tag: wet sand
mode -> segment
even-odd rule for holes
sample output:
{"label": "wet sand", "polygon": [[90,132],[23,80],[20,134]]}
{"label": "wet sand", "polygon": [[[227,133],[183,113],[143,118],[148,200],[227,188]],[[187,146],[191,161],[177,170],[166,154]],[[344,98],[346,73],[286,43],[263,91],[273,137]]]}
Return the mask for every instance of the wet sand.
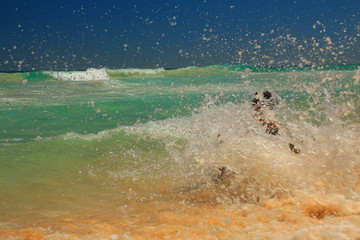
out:
{"label": "wet sand", "polygon": [[347,199],[341,195],[310,194],[302,192],[294,193],[293,197],[267,200],[262,203],[219,204],[212,201],[209,193],[205,191],[200,193],[185,196],[181,199],[169,199],[165,201],[158,200],[139,202],[130,206],[125,205],[119,208],[110,205],[108,209],[89,210],[87,214],[81,216],[69,213],[49,221],[36,223],[0,231],[0,239],[34,240],[41,239],[65,239],[69,240],[82,239],[227,239],[360,239],[360,202]]}

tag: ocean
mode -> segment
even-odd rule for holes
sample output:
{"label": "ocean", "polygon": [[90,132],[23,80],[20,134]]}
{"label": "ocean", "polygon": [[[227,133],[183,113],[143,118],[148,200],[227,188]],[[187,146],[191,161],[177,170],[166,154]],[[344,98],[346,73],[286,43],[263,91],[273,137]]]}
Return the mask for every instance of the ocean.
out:
{"label": "ocean", "polygon": [[[0,239],[252,239],[360,239],[360,94],[360,65],[343,65],[308,67],[261,67],[242,65],[216,65],[175,69],[89,69],[81,71],[0,72]],[[272,105],[258,105],[253,96],[267,91],[271,93]],[[276,125],[276,132],[268,130],[271,125]]]}

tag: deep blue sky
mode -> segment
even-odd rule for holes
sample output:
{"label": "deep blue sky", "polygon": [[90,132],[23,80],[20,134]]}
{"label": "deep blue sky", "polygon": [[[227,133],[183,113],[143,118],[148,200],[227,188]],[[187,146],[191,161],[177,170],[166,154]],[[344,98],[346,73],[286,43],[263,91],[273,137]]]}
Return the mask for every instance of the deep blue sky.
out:
{"label": "deep blue sky", "polygon": [[246,64],[274,65],[356,63],[360,63],[359,43],[357,39],[360,33],[360,0],[256,0],[252,1],[234,0],[174,0],[170,1],[158,0],[73,0],[63,1],[27,0],[23,1],[13,0],[3,0],[0,10],[0,19],[2,30],[0,38],[0,71],[49,70],[64,70],[85,69],[90,67],[127,68],[183,67],[192,65],[233,64],[241,63]]}

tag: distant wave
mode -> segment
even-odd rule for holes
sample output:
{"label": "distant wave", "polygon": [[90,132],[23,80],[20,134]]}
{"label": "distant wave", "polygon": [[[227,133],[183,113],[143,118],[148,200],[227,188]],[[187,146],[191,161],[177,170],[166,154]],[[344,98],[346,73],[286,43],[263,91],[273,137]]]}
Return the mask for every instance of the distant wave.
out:
{"label": "distant wave", "polygon": [[90,81],[105,80],[109,80],[110,78],[107,72],[103,69],[97,69],[91,68],[84,71],[80,71],[60,72],[51,72],[53,71],[47,72],[43,72],[59,80],[74,81]]}
{"label": "distant wave", "polygon": [[108,74],[113,77],[124,77],[138,75],[157,75],[166,71],[165,70],[164,68],[148,69],[142,69],[132,68],[130,69],[105,69]]}
{"label": "distant wave", "polygon": [[27,72],[14,72],[8,73],[4,72],[0,72],[0,82],[33,82],[49,80],[76,81],[105,81],[113,79],[131,78],[168,77],[191,77],[210,76],[230,74],[247,73],[276,72],[301,71],[355,71],[360,69],[360,64],[342,65],[318,66],[267,66],[267,67],[247,65],[242,64],[232,65],[222,64],[224,65],[213,65],[200,67],[198,66],[191,66],[182,68],[172,69],[157,68],[153,69],[139,69],[135,68],[125,69],[112,69],[102,68],[100,69],[90,68],[84,71],[49,71]]}

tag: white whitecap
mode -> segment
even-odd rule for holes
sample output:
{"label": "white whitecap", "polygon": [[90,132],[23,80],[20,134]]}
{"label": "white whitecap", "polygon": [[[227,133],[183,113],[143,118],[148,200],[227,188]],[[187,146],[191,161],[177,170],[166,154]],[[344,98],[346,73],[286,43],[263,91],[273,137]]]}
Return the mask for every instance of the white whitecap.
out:
{"label": "white whitecap", "polygon": [[109,80],[110,78],[106,71],[103,69],[98,69],[90,68],[85,71],[80,71],[60,72],[44,72],[47,74],[59,80],[70,81],[92,81],[105,80]]}

